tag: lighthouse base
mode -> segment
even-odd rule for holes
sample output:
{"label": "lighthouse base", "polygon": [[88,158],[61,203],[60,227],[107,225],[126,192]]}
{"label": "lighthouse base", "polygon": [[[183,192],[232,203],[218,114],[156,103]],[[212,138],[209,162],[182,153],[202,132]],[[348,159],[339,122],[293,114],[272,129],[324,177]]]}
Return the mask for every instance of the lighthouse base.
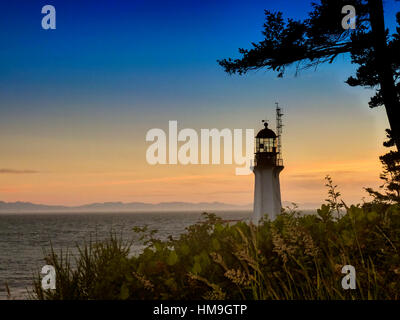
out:
{"label": "lighthouse base", "polygon": [[281,201],[280,186],[279,175],[283,168],[283,166],[256,167],[253,170],[255,175],[254,206],[253,213],[251,217],[251,223],[258,224],[263,217],[267,215],[270,220],[274,220],[278,214],[280,214],[282,207]]}

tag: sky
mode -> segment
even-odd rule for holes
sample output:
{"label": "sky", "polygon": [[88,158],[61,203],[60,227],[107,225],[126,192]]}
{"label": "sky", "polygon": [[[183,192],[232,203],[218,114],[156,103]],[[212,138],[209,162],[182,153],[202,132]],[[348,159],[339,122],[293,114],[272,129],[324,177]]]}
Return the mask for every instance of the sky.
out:
{"label": "sky", "polygon": [[[368,109],[368,101],[373,92],[367,89],[349,87],[343,82],[356,70],[346,56],[339,57],[334,64],[321,66],[316,70],[307,70],[296,76],[291,69],[283,79],[272,72],[262,70],[243,76],[228,76],[217,63],[218,58],[239,57],[237,49],[261,40],[265,9],[284,11],[284,16],[299,19],[306,17],[311,1],[120,1],[52,1],[15,0],[1,2],[0,43],[0,201],[28,201],[36,203],[74,205],[106,201],[141,202],[187,201],[191,202],[218,201],[236,204],[252,204],[254,176],[236,176],[235,165],[151,165],[146,162],[146,151],[150,144],[144,140],[149,129],[158,128],[168,131],[168,120],[178,120],[178,128],[262,129],[261,120],[267,118],[274,128],[274,107],[277,100],[284,109],[283,154],[285,168],[281,174],[282,200],[299,203],[322,203],[326,197],[324,177],[330,173],[347,203],[359,203],[366,194],[362,187],[378,187],[381,168],[378,156],[385,152],[382,144],[388,124],[384,109]],[[41,7],[52,4],[56,10],[56,30],[43,30]],[[386,23],[393,28],[395,12],[399,11],[400,2],[385,1]]]}

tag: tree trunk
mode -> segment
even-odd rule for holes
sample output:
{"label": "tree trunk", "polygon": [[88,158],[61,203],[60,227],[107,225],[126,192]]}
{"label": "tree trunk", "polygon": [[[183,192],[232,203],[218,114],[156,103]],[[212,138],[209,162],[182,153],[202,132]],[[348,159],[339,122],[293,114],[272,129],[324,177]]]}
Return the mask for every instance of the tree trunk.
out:
{"label": "tree trunk", "polygon": [[395,84],[393,71],[391,66],[391,62],[386,55],[387,47],[386,31],[384,21],[384,14],[382,0],[369,0],[368,4],[369,6],[370,20],[374,44],[375,57],[381,90],[382,95],[387,115],[391,129],[391,135],[397,147],[397,150],[400,151],[400,102],[397,95]]}

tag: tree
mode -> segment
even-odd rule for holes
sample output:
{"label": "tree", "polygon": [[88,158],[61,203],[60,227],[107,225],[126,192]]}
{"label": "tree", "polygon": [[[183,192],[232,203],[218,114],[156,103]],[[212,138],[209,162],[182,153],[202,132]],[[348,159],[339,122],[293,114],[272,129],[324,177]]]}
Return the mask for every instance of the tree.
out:
{"label": "tree", "polygon": [[[346,82],[352,86],[360,86],[376,88],[376,93],[369,102],[370,107],[385,106],[394,142],[399,151],[400,145],[400,85],[399,81],[400,69],[400,27],[398,27],[395,34],[391,35],[385,27],[382,0],[321,0],[320,4],[312,3],[313,10],[304,21],[290,19],[284,20],[281,12],[274,13],[266,10],[265,14],[266,20],[263,26],[263,32],[264,40],[258,43],[252,43],[252,49],[239,49],[240,59],[225,59],[217,61],[228,73],[242,75],[250,71],[265,68],[278,72],[278,77],[283,77],[286,67],[296,64],[296,73],[303,68],[315,67],[323,63],[333,63],[339,54],[350,54],[351,62],[358,65],[356,75],[348,78]],[[356,10],[356,29],[343,29],[342,24],[343,17],[342,8],[346,5],[353,5]],[[397,23],[400,25],[400,13],[396,13]]]}
{"label": "tree", "polygon": [[[371,188],[366,188],[366,190],[376,201],[386,203],[400,203],[400,152],[392,150],[380,157],[381,162],[383,166],[383,171],[380,177],[384,183],[379,188],[384,190],[384,193],[375,190]],[[394,146],[394,140],[392,139],[390,130],[387,130],[387,136],[389,140],[383,144],[387,147],[391,147]]]}

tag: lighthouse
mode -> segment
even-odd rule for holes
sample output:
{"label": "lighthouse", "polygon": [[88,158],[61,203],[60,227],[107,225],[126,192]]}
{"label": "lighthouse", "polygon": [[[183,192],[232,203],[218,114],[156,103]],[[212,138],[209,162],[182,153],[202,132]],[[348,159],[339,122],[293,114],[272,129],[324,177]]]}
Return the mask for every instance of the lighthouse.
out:
{"label": "lighthouse", "polygon": [[258,132],[255,138],[255,155],[253,171],[255,176],[254,199],[254,207],[253,214],[251,218],[252,223],[257,224],[266,214],[270,220],[274,220],[281,211],[282,206],[281,199],[279,175],[283,168],[283,163],[281,150],[282,115],[280,106],[276,102],[276,133],[268,127],[268,123],[263,119],[264,128]]}

